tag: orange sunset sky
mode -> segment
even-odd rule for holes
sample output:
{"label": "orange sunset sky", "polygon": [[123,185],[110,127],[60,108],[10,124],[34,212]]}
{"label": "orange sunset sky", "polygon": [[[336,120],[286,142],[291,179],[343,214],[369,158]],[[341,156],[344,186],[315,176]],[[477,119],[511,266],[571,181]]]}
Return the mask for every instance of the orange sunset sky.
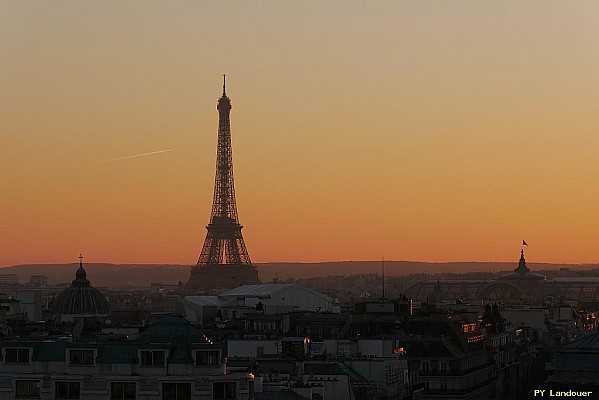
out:
{"label": "orange sunset sky", "polygon": [[[218,115],[216,108],[223,73],[227,74],[227,92],[232,101],[231,124],[238,210],[247,246],[253,262],[357,260],[482,261],[517,261],[522,238],[530,244],[526,258],[532,262],[599,262],[599,2],[543,1],[361,1],[102,1],[1,1],[0,7],[0,264],[75,262],[81,251],[88,262],[195,264],[205,236],[213,194]],[[103,163],[98,161],[169,149],[158,154]]]}

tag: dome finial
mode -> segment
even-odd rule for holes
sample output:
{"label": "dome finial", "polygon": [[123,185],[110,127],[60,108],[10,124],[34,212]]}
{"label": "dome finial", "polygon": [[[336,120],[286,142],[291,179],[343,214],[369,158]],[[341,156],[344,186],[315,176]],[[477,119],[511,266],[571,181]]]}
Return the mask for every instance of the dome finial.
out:
{"label": "dome finial", "polygon": [[89,280],[87,280],[85,268],[84,270],[83,265],[83,258],[82,254],[80,254],[79,259],[79,267],[76,272],[75,276],[75,280],[72,281],[72,285],[79,285],[88,286],[90,285]]}
{"label": "dome finial", "polygon": [[524,251],[522,248],[521,252],[521,256],[520,258],[518,267],[513,271],[516,272],[523,274],[530,272],[530,269],[527,267],[526,262],[524,255]]}

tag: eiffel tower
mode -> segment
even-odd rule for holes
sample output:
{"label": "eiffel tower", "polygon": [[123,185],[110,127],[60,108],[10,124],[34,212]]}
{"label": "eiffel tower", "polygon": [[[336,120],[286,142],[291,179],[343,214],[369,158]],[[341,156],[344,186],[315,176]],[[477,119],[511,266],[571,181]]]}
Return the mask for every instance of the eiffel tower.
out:
{"label": "eiffel tower", "polygon": [[215,183],[213,201],[210,222],[207,227],[207,234],[196,266],[192,268],[191,275],[186,287],[189,292],[213,292],[223,289],[233,288],[245,284],[260,284],[256,269],[252,265],[241,231],[243,227],[239,223],[235,196],[233,171],[230,121],[231,102],[226,93],[226,76],[223,76],[223,93],[218,101],[217,108],[219,115],[218,140]]}

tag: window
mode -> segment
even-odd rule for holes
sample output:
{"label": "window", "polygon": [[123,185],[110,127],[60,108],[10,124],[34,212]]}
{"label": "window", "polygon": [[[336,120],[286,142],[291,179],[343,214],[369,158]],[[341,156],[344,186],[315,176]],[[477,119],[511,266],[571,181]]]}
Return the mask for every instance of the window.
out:
{"label": "window", "polygon": [[15,380],[15,398],[40,398],[40,381],[32,380]]}
{"label": "window", "polygon": [[70,365],[94,365],[94,350],[73,350],[69,350],[70,358]]}
{"label": "window", "polygon": [[141,366],[165,366],[165,351],[141,351]]}
{"label": "window", "polygon": [[236,399],[236,388],[234,382],[214,382],[213,387],[213,400],[232,400]]}
{"label": "window", "polygon": [[111,395],[110,400],[136,400],[136,382],[111,382]]}
{"label": "window", "polygon": [[440,387],[442,392],[446,392],[447,390],[447,381],[445,380],[441,380],[440,385]]}
{"label": "window", "polygon": [[219,365],[220,357],[220,351],[196,351],[196,361],[195,365],[199,367],[200,366],[215,365]]}
{"label": "window", "polygon": [[6,348],[5,351],[5,363],[30,363],[30,349],[26,348]]}
{"label": "window", "polygon": [[55,382],[55,399],[80,399],[80,382]]}
{"label": "window", "polygon": [[429,372],[430,368],[430,366],[429,362],[424,362],[423,365],[423,369],[422,369],[424,373],[425,373]]}
{"label": "window", "polygon": [[191,400],[191,383],[162,383],[162,400]]}

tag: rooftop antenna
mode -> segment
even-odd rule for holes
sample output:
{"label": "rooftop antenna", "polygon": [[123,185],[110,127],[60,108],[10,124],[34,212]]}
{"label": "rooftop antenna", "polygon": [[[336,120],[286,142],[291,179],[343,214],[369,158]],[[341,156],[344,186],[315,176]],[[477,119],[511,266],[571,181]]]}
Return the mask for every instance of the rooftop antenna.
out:
{"label": "rooftop antenna", "polygon": [[226,94],[226,76],[227,75],[223,74],[223,96],[227,95]]}
{"label": "rooftop antenna", "polygon": [[79,261],[79,265],[82,269],[82,263],[83,257],[81,253],[80,252]]}

